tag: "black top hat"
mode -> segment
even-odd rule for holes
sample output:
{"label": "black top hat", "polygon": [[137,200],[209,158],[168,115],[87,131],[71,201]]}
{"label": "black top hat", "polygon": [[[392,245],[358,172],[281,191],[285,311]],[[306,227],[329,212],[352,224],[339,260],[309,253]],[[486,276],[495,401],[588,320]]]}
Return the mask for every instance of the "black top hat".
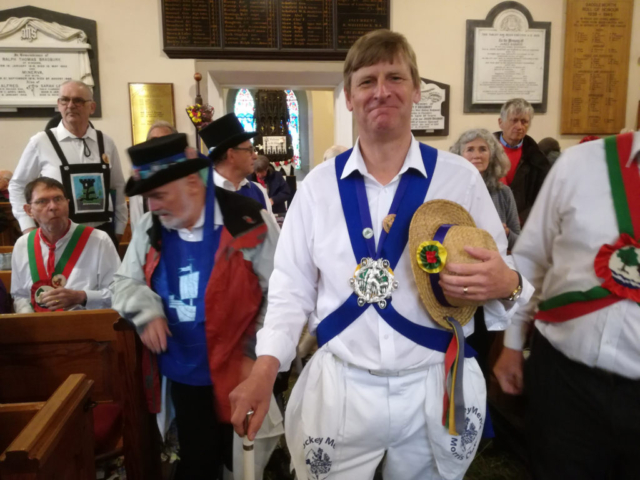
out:
{"label": "black top hat", "polygon": [[189,175],[209,166],[211,162],[206,157],[200,156],[194,159],[188,159],[185,154],[185,150],[188,146],[186,134],[177,133],[161,137],[158,137],[131,147],[127,150],[133,164],[133,175],[128,181],[125,187],[125,193],[129,196],[140,194]]}
{"label": "black top hat", "polygon": [[214,161],[225,153],[228,149],[236,146],[258,135],[258,132],[245,132],[243,126],[234,113],[229,113],[214,121],[204,128],[199,133],[200,137],[209,149],[209,157]]}

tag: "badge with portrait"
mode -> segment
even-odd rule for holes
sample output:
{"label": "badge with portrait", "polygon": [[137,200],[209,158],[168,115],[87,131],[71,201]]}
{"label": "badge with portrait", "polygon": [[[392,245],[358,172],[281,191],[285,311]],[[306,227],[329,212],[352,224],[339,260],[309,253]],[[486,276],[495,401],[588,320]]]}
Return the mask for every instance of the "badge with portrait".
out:
{"label": "badge with portrait", "polygon": [[108,163],[101,162],[100,164],[71,164],[61,166],[61,174],[63,186],[70,197],[69,208],[69,217],[76,223],[82,224],[89,222],[111,222],[112,214],[109,210],[110,180],[110,172]]}

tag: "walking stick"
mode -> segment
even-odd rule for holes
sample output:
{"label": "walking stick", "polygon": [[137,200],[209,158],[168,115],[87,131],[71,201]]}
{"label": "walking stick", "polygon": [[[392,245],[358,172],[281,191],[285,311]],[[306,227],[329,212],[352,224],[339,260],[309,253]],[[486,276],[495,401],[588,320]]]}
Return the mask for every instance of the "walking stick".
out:
{"label": "walking stick", "polygon": [[254,412],[253,411],[249,411],[246,416],[244,423],[245,435],[243,438],[243,449],[244,471],[244,480],[255,480],[255,468],[254,445],[254,441],[249,440],[248,435],[248,428],[250,419]]}

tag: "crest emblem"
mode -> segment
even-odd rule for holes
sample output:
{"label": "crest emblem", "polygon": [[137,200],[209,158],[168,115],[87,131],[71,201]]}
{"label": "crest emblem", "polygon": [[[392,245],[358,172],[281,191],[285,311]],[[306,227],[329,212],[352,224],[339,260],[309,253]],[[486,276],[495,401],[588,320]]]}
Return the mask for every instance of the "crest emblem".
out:
{"label": "crest emblem", "polygon": [[594,264],[596,275],[603,280],[602,287],[608,290],[619,297],[631,300],[635,302],[640,302],[640,244],[630,236],[623,233],[614,245],[603,245],[597,255]]}
{"label": "crest emblem", "polygon": [[307,455],[306,462],[308,472],[310,473],[313,480],[322,480],[328,477],[332,465],[332,461],[329,455],[324,452],[322,448],[318,448],[317,451],[314,449],[310,449]]}
{"label": "crest emblem", "polygon": [[352,278],[349,281],[353,290],[358,297],[358,305],[361,307],[368,303],[377,303],[380,308],[385,308],[387,305],[387,300],[398,287],[398,283],[395,279],[393,271],[390,267],[389,261],[382,259],[374,260],[371,258],[364,258],[357,267]]}

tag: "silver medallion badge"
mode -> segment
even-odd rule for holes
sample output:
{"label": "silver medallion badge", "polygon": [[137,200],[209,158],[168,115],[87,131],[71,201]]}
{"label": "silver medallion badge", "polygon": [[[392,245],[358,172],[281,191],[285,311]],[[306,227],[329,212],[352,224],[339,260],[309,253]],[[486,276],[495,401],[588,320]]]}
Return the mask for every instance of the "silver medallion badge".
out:
{"label": "silver medallion badge", "polygon": [[353,276],[349,281],[353,290],[358,297],[358,305],[363,306],[368,303],[377,303],[380,308],[385,308],[387,305],[387,300],[398,287],[398,283],[395,279],[393,271],[388,260],[381,259],[375,260],[371,258],[363,258],[361,262],[356,269]]}

